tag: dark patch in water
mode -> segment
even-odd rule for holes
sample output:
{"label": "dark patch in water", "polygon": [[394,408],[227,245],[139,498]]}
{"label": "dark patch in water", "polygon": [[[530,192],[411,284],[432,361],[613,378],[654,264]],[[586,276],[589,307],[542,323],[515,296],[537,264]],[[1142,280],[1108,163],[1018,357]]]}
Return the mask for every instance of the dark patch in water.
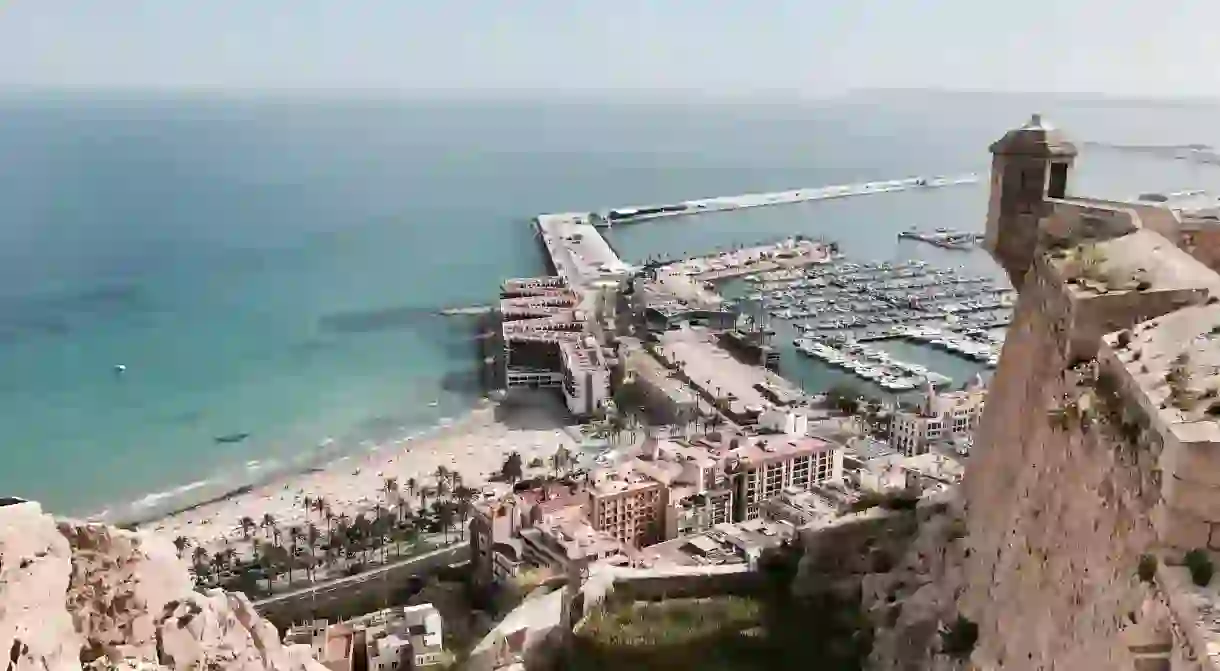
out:
{"label": "dark patch in water", "polygon": [[351,334],[373,333],[382,331],[414,328],[424,321],[437,318],[434,308],[414,306],[402,306],[393,308],[335,313],[322,316],[317,323],[322,330],[336,333]]}
{"label": "dark patch in water", "polygon": [[94,288],[81,292],[62,296],[12,300],[0,305],[0,342],[14,342],[27,338],[54,337],[68,335],[83,328],[89,319],[108,319],[150,312],[153,306],[139,285],[121,285]]}
{"label": "dark patch in water", "polygon": [[444,374],[441,379],[440,385],[443,390],[450,392],[464,394],[477,394],[481,392],[482,388],[482,383],[480,375],[475,371],[451,371]]}
{"label": "dark patch in water", "polygon": [[292,345],[288,347],[288,353],[293,359],[302,363],[307,363],[315,357],[327,350],[335,347],[338,343],[331,341],[312,339]]}
{"label": "dark patch in water", "polygon": [[240,443],[252,435],[247,432],[229,434],[215,437],[214,440],[217,444],[227,444]]}

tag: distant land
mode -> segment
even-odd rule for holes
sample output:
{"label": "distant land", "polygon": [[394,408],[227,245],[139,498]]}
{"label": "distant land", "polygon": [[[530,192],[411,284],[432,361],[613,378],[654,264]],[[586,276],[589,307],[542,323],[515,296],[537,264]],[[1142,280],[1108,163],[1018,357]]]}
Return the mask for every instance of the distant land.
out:
{"label": "distant land", "polygon": [[927,88],[861,88],[848,92],[848,98],[888,99],[943,98],[951,97],[1024,102],[1034,99],[1047,103],[1067,104],[1104,107],[1205,108],[1220,106],[1220,98],[1190,97],[1169,97],[1122,95],[1088,92],[992,91],[982,90]]}
{"label": "distant land", "polygon": [[1151,155],[1179,160],[1186,160],[1198,163],[1220,165],[1220,154],[1210,145],[1201,143],[1158,145],[1126,144],[1092,141],[1086,141],[1082,143],[1084,147],[1091,147]]}

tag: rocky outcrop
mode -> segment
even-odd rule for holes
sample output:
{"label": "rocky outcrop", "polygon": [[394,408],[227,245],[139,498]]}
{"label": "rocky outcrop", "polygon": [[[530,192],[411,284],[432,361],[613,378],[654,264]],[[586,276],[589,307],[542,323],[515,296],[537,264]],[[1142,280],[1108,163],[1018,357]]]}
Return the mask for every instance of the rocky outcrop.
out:
{"label": "rocky outcrop", "polygon": [[56,519],[43,513],[35,502],[0,506],[0,648],[8,652],[8,671],[54,671],[83,669],[231,669],[273,671],[324,671],[305,646],[283,646],[273,625],[260,618],[243,594],[213,590],[206,595],[196,592],[186,566],[167,539],[104,525]]}

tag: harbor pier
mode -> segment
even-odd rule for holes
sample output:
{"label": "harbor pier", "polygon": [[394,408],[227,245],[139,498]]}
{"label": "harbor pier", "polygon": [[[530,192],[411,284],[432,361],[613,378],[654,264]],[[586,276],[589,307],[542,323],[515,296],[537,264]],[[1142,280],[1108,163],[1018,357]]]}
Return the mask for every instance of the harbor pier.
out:
{"label": "harbor pier", "polygon": [[921,189],[940,188],[978,183],[978,175],[967,174],[951,177],[914,177],[871,182],[800,189],[776,192],[748,194],[682,201],[675,204],[623,207],[592,213],[589,222],[600,228],[608,228],[617,225],[636,223],[658,219],[770,206],[871,195]]}

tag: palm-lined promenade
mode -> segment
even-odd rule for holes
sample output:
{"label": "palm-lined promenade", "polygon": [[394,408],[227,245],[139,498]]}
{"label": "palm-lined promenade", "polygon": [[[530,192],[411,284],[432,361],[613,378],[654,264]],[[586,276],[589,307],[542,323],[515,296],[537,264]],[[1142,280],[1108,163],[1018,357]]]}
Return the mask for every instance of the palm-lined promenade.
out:
{"label": "palm-lined promenade", "polygon": [[143,525],[174,538],[180,554],[191,562],[204,583],[241,581],[243,590],[262,594],[354,573],[370,566],[425,552],[462,537],[470,503],[482,496],[481,486],[503,471],[507,460],[510,475],[551,470],[577,451],[577,441],[549,408],[516,408],[505,420],[503,409],[487,404],[433,436],[385,446],[363,457],[348,457],[299,475]]}

